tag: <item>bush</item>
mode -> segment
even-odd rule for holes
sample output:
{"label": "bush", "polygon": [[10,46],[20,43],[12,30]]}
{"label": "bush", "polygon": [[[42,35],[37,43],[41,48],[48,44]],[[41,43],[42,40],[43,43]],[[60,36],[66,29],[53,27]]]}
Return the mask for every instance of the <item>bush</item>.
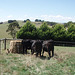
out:
{"label": "bush", "polygon": [[54,38],[53,39],[57,41],[65,41],[66,39],[66,31],[63,25],[58,24],[57,23],[53,29],[53,34]]}
{"label": "bush", "polygon": [[17,21],[15,20],[8,20],[8,23],[11,23]]}
{"label": "bush", "polygon": [[75,24],[71,24],[68,28],[67,33],[67,38],[70,42],[71,41],[75,42]]}
{"label": "bush", "polygon": [[42,22],[42,20],[36,19],[35,18],[35,22]]}
{"label": "bush", "polygon": [[23,21],[25,22],[30,21],[30,19],[26,19],[26,20]]}
{"label": "bush", "polygon": [[35,25],[31,24],[30,20],[29,22],[28,20],[25,25],[17,32],[17,38],[26,39],[30,39],[34,36],[32,36],[32,32],[36,30],[36,29]]}
{"label": "bush", "polygon": [[30,20],[29,22],[28,20],[25,25],[17,32],[17,38],[26,39],[36,39],[47,40],[52,39],[56,41],[71,41],[75,42],[75,24],[70,24],[70,25],[67,30],[66,28],[65,28],[63,24],[57,24],[53,26],[51,27],[53,28],[48,27],[48,25],[45,21],[40,27],[41,28],[36,28],[35,25],[31,24]]}
{"label": "bush", "polygon": [[3,24],[3,22],[0,22],[0,24]]}

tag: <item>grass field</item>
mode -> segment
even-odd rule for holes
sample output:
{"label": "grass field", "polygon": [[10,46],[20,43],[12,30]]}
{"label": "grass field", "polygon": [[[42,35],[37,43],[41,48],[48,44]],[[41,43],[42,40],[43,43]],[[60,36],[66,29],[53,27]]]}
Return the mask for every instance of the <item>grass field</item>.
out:
{"label": "grass field", "polygon": [[[55,46],[55,53],[54,57],[49,60],[48,59],[48,53],[45,52],[44,55],[44,57],[40,57],[42,58],[38,57],[36,59],[35,55],[27,54],[28,55],[16,54],[9,53],[11,54],[6,54],[6,52],[3,47],[4,47],[4,43],[1,44],[2,51],[0,55],[0,75],[75,75],[75,47],[65,47]],[[3,38],[11,38],[11,36],[7,34],[9,33],[6,32],[7,26],[9,25],[6,21],[4,24],[0,24],[0,39]],[[37,26],[35,27],[41,27],[39,26],[43,23],[38,22],[40,23],[36,22],[31,22]],[[25,24],[23,21],[18,21],[19,25],[22,26]],[[7,48],[9,48],[8,44],[7,43]]]}
{"label": "grass field", "polygon": [[38,57],[36,59],[35,55],[27,54],[28,55],[17,54],[13,54],[11,53],[7,55],[3,49],[2,53],[0,55],[0,75],[75,75],[75,47],[65,47],[55,46],[55,53],[54,57],[52,57],[49,61],[48,59],[48,55],[45,51],[44,56],[45,57],[40,57],[42,58]]}

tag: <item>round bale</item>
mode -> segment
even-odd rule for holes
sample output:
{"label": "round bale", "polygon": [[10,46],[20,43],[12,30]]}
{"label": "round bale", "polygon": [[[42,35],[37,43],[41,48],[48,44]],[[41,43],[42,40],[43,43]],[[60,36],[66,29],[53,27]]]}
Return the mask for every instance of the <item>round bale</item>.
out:
{"label": "round bale", "polygon": [[9,49],[11,53],[23,53],[23,51],[22,40],[12,40],[11,42],[10,40],[10,45]]}

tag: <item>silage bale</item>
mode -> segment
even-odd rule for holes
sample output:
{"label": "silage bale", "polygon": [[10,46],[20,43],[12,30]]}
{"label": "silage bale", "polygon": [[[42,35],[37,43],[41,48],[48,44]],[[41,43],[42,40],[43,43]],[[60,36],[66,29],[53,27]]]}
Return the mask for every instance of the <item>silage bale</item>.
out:
{"label": "silage bale", "polygon": [[23,53],[23,51],[22,40],[14,40],[10,41],[10,47],[9,48],[11,49],[9,49],[11,53]]}

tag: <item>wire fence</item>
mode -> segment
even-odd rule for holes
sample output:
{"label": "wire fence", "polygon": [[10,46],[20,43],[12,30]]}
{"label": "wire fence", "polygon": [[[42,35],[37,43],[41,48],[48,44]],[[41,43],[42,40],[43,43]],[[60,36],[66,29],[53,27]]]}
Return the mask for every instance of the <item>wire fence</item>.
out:
{"label": "wire fence", "polygon": [[[10,44],[9,46],[11,40],[14,40],[10,38],[3,38],[5,39],[0,39],[0,54],[2,49],[3,50],[9,49]],[[61,41],[54,41],[54,46],[66,46],[71,47],[75,47],[75,42],[71,42]],[[16,40],[21,40],[19,39],[13,39]]]}
{"label": "wire fence", "polygon": [[75,47],[75,42],[71,42],[61,41],[54,41],[54,45],[57,46],[66,46],[71,47]]}

